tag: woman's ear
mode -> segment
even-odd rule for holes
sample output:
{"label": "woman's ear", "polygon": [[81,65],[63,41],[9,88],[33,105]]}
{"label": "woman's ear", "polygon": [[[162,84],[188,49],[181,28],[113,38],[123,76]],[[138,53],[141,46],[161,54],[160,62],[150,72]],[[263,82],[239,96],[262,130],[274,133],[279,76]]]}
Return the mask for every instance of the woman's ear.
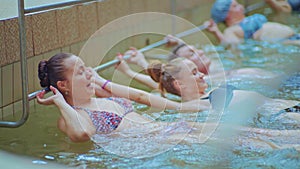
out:
{"label": "woman's ear", "polygon": [[69,91],[68,84],[67,86],[67,81],[66,80],[64,81],[57,81],[57,86],[60,91],[64,92]]}
{"label": "woman's ear", "polygon": [[181,89],[182,87],[179,81],[175,80],[172,82],[174,87],[177,91],[181,92]]}

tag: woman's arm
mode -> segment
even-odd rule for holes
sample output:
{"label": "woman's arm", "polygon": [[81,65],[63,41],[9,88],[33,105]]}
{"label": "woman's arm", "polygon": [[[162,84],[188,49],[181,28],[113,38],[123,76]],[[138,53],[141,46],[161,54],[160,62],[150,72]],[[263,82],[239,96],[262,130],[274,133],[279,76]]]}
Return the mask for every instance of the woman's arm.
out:
{"label": "woman's arm", "polygon": [[167,42],[166,46],[169,47],[171,47],[182,44],[185,44],[185,42],[181,39],[169,34],[170,35],[168,35],[164,38]]}
{"label": "woman's arm", "polygon": [[216,38],[217,38],[220,43],[224,42],[225,40],[225,38],[223,34],[219,29],[217,25],[214,21],[215,20],[210,19],[210,20],[205,22],[204,25],[205,25],[207,30],[213,34],[214,34]]}
{"label": "woman's arm", "polygon": [[106,90],[110,91],[113,95],[120,97],[128,98],[129,99],[137,102],[143,104],[156,108],[163,109],[171,109],[181,111],[199,111],[208,109],[206,103],[204,102],[198,101],[197,104],[193,104],[196,102],[190,102],[180,103],[173,101],[167,99],[144,91],[130,87],[118,84],[112,82],[108,82],[100,76],[99,75],[95,77],[95,82]]}
{"label": "woman's arm", "polygon": [[289,1],[283,0],[265,0],[265,1],[271,8],[277,12],[279,12],[290,13],[292,10],[291,5],[287,2]]}
{"label": "woman's arm", "polygon": [[121,62],[120,64],[116,66],[116,69],[120,71],[125,74],[131,78],[132,78],[140,82],[140,83],[144,84],[153,89],[158,89],[159,84],[155,82],[150,76],[140,73],[136,72],[131,69],[130,68],[126,62],[127,61],[121,60]]}
{"label": "woman's arm", "polygon": [[43,98],[45,93],[46,92],[42,92],[37,95],[37,99],[38,103],[45,105],[49,105],[54,104],[58,107],[61,113],[62,119],[59,120],[59,127],[72,141],[77,142],[87,141],[91,138],[89,137],[95,134],[96,130],[90,119],[74,110],[65,100],[60,92],[55,88],[51,86],[50,87],[50,88],[54,95],[47,98]]}
{"label": "woman's arm", "polygon": [[240,38],[236,35],[236,32],[238,28],[234,27],[230,27],[225,29],[223,34],[221,31],[220,31],[216,23],[211,19],[211,20],[205,22],[204,25],[206,25],[208,31],[214,34],[220,43],[225,46],[231,45],[235,45],[241,42]]}
{"label": "woman's arm", "polygon": [[106,90],[102,88],[100,88],[102,87],[96,84],[95,87],[95,94],[97,97],[104,98],[111,97],[112,95],[112,93],[111,92]]}
{"label": "woman's arm", "polygon": [[[95,94],[97,97],[104,98],[111,97],[112,95],[112,93],[111,92],[104,89],[99,84],[95,83],[96,84],[95,87]],[[90,67],[87,67],[87,68],[93,75],[94,76],[96,77],[99,76],[97,72]]]}
{"label": "woman's arm", "polygon": [[[126,51],[124,55],[131,55],[131,57],[126,60],[126,62],[137,65],[140,67],[147,73],[147,69],[149,64],[147,60],[146,60],[144,55],[139,51],[136,48],[132,47],[131,46],[130,50]],[[120,60],[122,56],[122,55],[120,53],[118,56]]]}

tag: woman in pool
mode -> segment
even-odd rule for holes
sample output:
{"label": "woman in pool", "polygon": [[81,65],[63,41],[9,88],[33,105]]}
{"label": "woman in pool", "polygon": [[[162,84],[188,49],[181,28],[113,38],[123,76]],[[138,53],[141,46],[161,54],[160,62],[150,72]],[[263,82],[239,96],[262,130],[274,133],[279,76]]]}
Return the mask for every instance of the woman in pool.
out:
{"label": "woman in pool", "polygon": [[[75,55],[62,53],[54,56],[47,61],[41,61],[39,65],[39,77],[41,81],[41,86],[50,88],[54,95],[43,99],[45,92],[42,92],[37,95],[38,103],[46,105],[55,104],[61,112],[61,116],[58,121],[58,128],[68,136],[73,142],[88,141],[94,134],[109,134],[135,128],[145,131],[147,131],[153,127],[156,131],[161,129],[161,126],[169,127],[163,122],[153,122],[153,120],[146,118],[134,112],[130,101],[122,98],[93,98],[95,91],[97,85],[101,85],[103,89],[109,91],[113,94],[123,95],[125,90],[129,90],[128,97],[133,97],[137,100],[143,102],[143,100],[150,100],[152,106],[157,107],[171,107],[179,105],[160,98],[135,89],[126,89],[127,87],[115,84],[105,80],[94,73],[91,69],[86,67],[81,59]],[[199,134],[207,134],[201,130],[206,125],[217,125],[215,124],[209,124],[193,123],[193,127],[189,122],[186,127],[181,125],[179,127],[188,128],[187,133],[181,133],[166,138],[167,141],[180,140],[184,139],[199,138]],[[243,128],[242,130],[246,130],[251,132],[260,133],[264,135],[276,135],[280,133],[285,136],[293,135],[299,131],[287,131],[283,132],[268,130]],[[209,105],[198,99],[197,104],[201,104],[202,108]],[[174,132],[174,128],[170,130],[167,128],[164,133]],[[195,104],[187,103],[187,105],[195,107]],[[260,139],[256,141],[264,143]],[[200,143],[202,140],[198,140]],[[199,78],[201,82],[203,81]],[[186,137],[184,136],[188,133]]]}
{"label": "woman in pool", "polygon": [[[265,16],[260,14],[256,14],[246,17],[244,13],[244,7],[235,0],[216,0],[211,9],[211,15],[213,20],[208,21],[205,23],[208,27],[207,30],[213,33],[222,44],[227,45],[235,45],[240,43],[244,41],[244,39],[250,39],[267,41],[272,42],[282,42],[287,44],[300,45],[299,34],[296,34],[293,29],[285,25],[273,22],[268,22]],[[216,23],[220,22],[225,22],[226,28],[223,33],[219,30]]]}
{"label": "woman in pool", "polygon": [[298,0],[265,0],[266,3],[273,9],[277,12],[291,13],[289,12],[294,11],[295,11],[299,12],[300,10],[300,1]]}
{"label": "woman in pool", "polygon": [[[231,79],[229,78],[239,77],[247,75],[251,75],[255,74],[257,78],[261,77],[266,78],[278,78],[278,75],[275,74],[265,70],[258,68],[242,68],[238,69],[228,70],[225,72],[221,71],[220,68],[223,65],[220,65],[206,56],[203,50],[195,48],[194,46],[186,44],[184,41],[171,35],[167,35],[165,39],[168,41],[168,46],[175,46],[169,56],[168,60],[170,61],[176,58],[181,57],[188,59],[195,63],[195,64],[198,68],[198,70],[206,75],[208,75],[209,73],[210,78],[216,78],[224,76],[223,73],[225,73],[226,77],[226,78]],[[144,56],[138,56],[140,60],[143,60]]]}

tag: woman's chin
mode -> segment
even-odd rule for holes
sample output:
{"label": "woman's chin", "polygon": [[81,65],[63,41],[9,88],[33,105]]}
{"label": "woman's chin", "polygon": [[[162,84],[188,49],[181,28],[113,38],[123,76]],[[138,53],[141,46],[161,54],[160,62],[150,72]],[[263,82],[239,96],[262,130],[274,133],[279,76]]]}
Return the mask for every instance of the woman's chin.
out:
{"label": "woman's chin", "polygon": [[95,88],[90,88],[90,87],[86,89],[86,91],[87,95],[91,97],[95,95],[96,91],[95,93]]}
{"label": "woman's chin", "polygon": [[205,91],[208,87],[208,84],[206,83],[204,84],[202,84],[198,87],[199,93],[205,93]]}

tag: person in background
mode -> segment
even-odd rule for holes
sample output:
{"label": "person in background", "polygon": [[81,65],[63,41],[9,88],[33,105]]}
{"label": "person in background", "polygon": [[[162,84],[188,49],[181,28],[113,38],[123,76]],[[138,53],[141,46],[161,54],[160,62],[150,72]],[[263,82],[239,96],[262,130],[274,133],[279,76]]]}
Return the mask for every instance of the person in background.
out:
{"label": "person in background", "polygon": [[291,13],[293,11],[300,12],[300,0],[265,0],[265,1],[275,12],[280,13],[280,12],[287,13]]}
{"label": "person in background", "polygon": [[[207,30],[215,35],[221,44],[227,46],[229,45],[234,48],[238,44],[244,42],[245,39],[251,39],[272,42],[281,42],[285,44],[289,44],[296,45],[300,46],[300,36],[291,28],[289,26],[274,22],[269,22],[265,16],[260,14],[256,14],[246,17],[244,13],[244,5],[240,4],[235,0],[216,0],[211,9],[211,15],[212,19],[203,23],[207,26]],[[222,23],[220,22],[224,22],[226,26],[225,30],[222,32],[218,29],[217,23]]]}

